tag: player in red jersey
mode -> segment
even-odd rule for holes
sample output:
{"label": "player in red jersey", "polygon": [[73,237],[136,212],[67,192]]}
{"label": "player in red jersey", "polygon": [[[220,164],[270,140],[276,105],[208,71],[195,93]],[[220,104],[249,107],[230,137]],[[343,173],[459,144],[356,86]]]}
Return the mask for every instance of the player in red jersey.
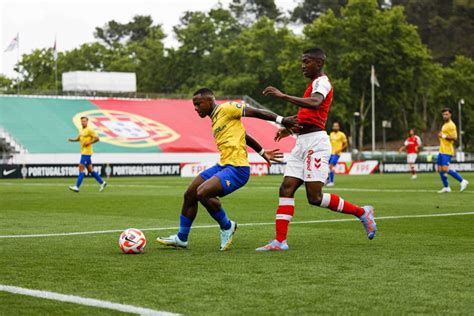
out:
{"label": "player in red jersey", "polygon": [[407,163],[408,163],[411,170],[412,175],[411,179],[413,180],[417,178],[416,173],[416,168],[415,164],[419,147],[422,145],[421,138],[415,134],[415,130],[410,128],[409,133],[409,137],[405,140],[404,144],[399,150],[400,153],[405,150],[406,150],[407,154]]}
{"label": "player in red jersey", "polygon": [[285,94],[276,88],[270,86],[264,89],[263,94],[267,96],[272,96],[291,103],[299,107],[298,118],[301,128],[297,131],[291,131],[287,129],[280,129],[275,137],[276,141],[288,136],[294,132],[298,133],[296,144],[287,161],[284,178],[279,191],[279,204],[276,214],[276,238],[265,246],[255,249],[259,251],[279,251],[288,249],[287,238],[288,226],[293,216],[295,207],[294,193],[304,182],[308,201],[312,205],[327,208],[333,211],[354,215],[360,219],[364,226],[369,239],[373,239],[376,232],[376,224],[374,220],[374,208],[370,206],[359,207],[344,200],[337,195],[321,192],[329,173],[329,158],[331,154],[331,147],[328,135],[325,130],[325,126],[333,96],[333,89],[330,81],[323,71],[326,56],[323,50],[319,48],[313,48],[304,51],[301,59],[303,75],[311,80],[304,93],[303,98]]}

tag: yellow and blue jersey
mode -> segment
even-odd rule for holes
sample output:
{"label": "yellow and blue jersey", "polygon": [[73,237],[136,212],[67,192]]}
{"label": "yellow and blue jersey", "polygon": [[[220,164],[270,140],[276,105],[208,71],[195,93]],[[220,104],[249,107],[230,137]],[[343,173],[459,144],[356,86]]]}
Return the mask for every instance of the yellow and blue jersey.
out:
{"label": "yellow and blue jersey", "polygon": [[[453,156],[455,153],[455,147],[454,149],[455,140],[448,140],[444,138],[440,137],[440,148],[439,153]],[[457,133],[456,126],[453,121],[450,120],[449,122],[443,124],[441,131],[441,133],[451,138],[457,139]]]}
{"label": "yellow and blue jersey", "polygon": [[347,144],[347,139],[346,135],[342,132],[341,131],[335,132],[334,131],[330,133],[330,141],[332,148],[332,154],[334,154],[339,155],[342,150],[343,150],[344,144]]}
{"label": "yellow and blue jersey", "polygon": [[241,118],[244,114],[245,108],[245,104],[236,102],[227,102],[217,106],[211,115],[213,135],[220,154],[220,158],[219,165],[249,166],[248,155],[245,138],[246,134]]}
{"label": "yellow and blue jersey", "polygon": [[92,142],[93,138],[98,137],[97,133],[91,128],[89,127],[85,127],[87,128],[81,128],[80,132],[79,132],[80,152],[83,155],[92,155],[93,151],[92,144],[85,146],[83,145],[87,142]]}

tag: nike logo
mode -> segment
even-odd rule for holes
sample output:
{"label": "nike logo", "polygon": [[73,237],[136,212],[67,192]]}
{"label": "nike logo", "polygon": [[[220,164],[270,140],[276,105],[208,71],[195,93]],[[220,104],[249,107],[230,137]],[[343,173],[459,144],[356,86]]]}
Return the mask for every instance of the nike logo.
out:
{"label": "nike logo", "polygon": [[6,176],[10,175],[11,174],[17,170],[15,169],[11,169],[13,170],[10,170],[6,171],[8,170],[3,170],[3,175]]}

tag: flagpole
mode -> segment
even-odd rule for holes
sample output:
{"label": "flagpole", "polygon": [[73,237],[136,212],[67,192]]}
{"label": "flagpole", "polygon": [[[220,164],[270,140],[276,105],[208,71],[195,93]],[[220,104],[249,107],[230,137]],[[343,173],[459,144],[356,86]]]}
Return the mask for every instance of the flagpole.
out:
{"label": "flagpole", "polygon": [[20,59],[20,46],[19,33],[17,33],[17,63],[18,67],[17,76],[17,95],[21,94],[20,93],[20,63],[19,65]]}
{"label": "flagpole", "polygon": [[371,67],[371,93],[372,113],[372,152],[376,151],[375,150],[375,72],[373,64]]}
{"label": "flagpole", "polygon": [[53,56],[55,63],[55,91],[56,97],[58,94],[58,81],[57,64],[57,40],[55,35],[54,49]]}

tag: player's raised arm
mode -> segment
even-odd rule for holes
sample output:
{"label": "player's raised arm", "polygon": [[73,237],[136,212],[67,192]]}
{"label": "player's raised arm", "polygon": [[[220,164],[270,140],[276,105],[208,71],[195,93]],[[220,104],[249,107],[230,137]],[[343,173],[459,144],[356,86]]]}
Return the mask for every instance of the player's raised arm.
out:
{"label": "player's raised arm", "polygon": [[283,153],[279,151],[279,149],[268,150],[268,151],[264,149],[263,148],[254,138],[247,134],[246,135],[246,144],[257,152],[263,158],[267,161],[267,163],[271,165],[272,160],[273,162],[282,163],[283,155]]}
{"label": "player's raised arm", "polygon": [[267,110],[263,110],[251,107],[247,105],[245,108],[244,117],[253,117],[258,118],[263,120],[274,121],[290,129],[299,128],[298,120],[296,116],[284,117],[278,115],[274,113]]}
{"label": "player's raised arm", "polygon": [[287,101],[293,104],[303,108],[318,109],[324,100],[324,96],[318,92],[314,93],[308,98],[304,98],[293,96],[288,95],[282,92],[278,89],[274,87],[270,86],[263,90],[262,94],[266,96],[270,96]]}

